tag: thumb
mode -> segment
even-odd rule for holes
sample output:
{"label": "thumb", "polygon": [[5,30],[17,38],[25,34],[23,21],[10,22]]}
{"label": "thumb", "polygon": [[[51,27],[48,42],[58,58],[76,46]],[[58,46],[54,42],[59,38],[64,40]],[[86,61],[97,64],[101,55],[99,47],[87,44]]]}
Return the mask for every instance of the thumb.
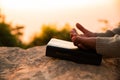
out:
{"label": "thumb", "polygon": [[76,26],[77,28],[85,34],[89,33],[90,31],[84,28],[81,24],[77,23]]}
{"label": "thumb", "polygon": [[96,47],[96,38],[92,37],[91,38],[87,37],[76,37],[77,42],[80,43],[86,47],[91,49],[95,49]]}

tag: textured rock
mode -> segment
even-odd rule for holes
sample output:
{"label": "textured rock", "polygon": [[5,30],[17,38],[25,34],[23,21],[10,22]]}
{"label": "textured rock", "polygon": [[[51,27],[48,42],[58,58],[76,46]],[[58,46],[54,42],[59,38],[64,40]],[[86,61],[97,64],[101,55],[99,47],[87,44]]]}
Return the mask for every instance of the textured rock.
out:
{"label": "textured rock", "polygon": [[37,46],[39,47],[34,47],[26,50],[20,49],[22,48],[12,47],[1,47],[0,50],[0,80],[120,80],[120,75],[119,77],[120,71],[120,59],[103,59],[102,63],[100,66],[96,66],[84,64],[79,64],[69,61],[61,60],[53,58],[47,57],[45,56],[45,52],[46,46]]}

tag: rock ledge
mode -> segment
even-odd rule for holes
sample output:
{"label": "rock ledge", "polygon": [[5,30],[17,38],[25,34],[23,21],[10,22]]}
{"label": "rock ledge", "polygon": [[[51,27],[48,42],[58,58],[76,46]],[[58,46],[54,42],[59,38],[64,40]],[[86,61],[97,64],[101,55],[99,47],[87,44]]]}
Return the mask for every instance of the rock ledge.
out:
{"label": "rock ledge", "polygon": [[120,75],[119,77],[120,71],[120,59],[103,59],[102,63],[100,66],[96,66],[83,64],[79,64],[69,61],[61,60],[45,56],[45,52],[46,46],[38,46],[26,50],[16,47],[0,47],[0,80],[120,80]]}

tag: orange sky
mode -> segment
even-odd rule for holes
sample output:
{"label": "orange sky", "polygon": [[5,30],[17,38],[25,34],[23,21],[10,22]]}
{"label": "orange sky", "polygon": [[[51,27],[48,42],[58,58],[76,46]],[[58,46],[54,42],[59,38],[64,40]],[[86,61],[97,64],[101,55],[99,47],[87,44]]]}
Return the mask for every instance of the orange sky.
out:
{"label": "orange sky", "polygon": [[40,26],[43,24],[55,23],[59,25],[57,26],[61,26],[65,24],[65,23],[69,23],[74,27],[76,26],[74,26],[76,22],[80,22],[82,24],[87,28],[92,30],[93,31],[97,31],[101,28],[102,24],[98,22],[98,19],[105,19],[109,20],[112,26],[115,26],[116,23],[120,21],[119,8],[117,8],[115,1],[117,0],[0,0],[0,7],[2,7],[2,11],[6,16],[7,23],[12,21],[13,25],[20,24],[24,25],[25,27],[25,34],[24,39],[26,42],[33,33],[40,31]]}

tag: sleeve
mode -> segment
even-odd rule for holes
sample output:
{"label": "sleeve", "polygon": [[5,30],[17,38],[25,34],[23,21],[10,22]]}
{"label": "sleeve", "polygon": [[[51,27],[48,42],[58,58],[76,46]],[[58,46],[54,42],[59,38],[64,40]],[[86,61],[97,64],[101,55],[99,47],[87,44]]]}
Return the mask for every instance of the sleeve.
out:
{"label": "sleeve", "polygon": [[116,34],[119,34],[120,36],[120,27],[114,29],[111,31],[112,30],[108,30],[104,33],[96,33],[97,36],[102,37],[112,37]]}
{"label": "sleeve", "polygon": [[118,35],[116,34],[115,36],[111,37],[96,37],[96,49],[97,53],[99,53],[103,55],[105,57],[120,57],[120,35]]}

